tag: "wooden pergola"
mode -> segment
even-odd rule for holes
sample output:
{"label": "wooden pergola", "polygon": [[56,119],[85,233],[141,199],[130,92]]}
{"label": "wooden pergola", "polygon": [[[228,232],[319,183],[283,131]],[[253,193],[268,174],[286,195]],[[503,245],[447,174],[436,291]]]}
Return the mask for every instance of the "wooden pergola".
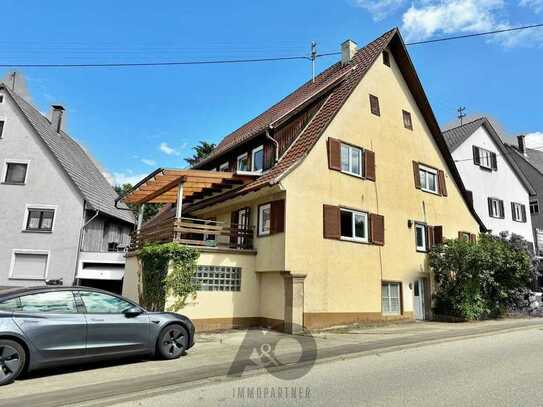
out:
{"label": "wooden pergola", "polygon": [[120,198],[124,203],[140,205],[140,216],[138,220],[138,229],[141,228],[141,220],[145,203],[165,203],[176,204],[176,218],[180,219],[183,203],[192,202],[224,191],[251,181],[255,177],[240,175],[230,172],[225,172],[198,170],[163,169],[159,168],[137,184]]}

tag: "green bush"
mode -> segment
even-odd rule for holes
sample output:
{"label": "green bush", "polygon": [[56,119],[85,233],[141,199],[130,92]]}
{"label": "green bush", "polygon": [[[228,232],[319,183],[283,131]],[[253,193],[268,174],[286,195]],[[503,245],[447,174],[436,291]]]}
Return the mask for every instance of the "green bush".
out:
{"label": "green bush", "polygon": [[[172,311],[176,311],[184,307],[189,296],[195,298],[198,286],[193,280],[197,267],[197,261],[200,253],[195,249],[175,243],[151,243],[145,245],[138,253],[138,257],[142,262],[142,291],[140,295],[140,303],[149,310],[162,312],[165,308],[166,298],[169,294],[174,299],[174,303],[168,309]],[[168,265],[172,262],[172,268],[168,274]]]}
{"label": "green bush", "polygon": [[514,235],[510,238],[505,234],[499,237],[482,234],[476,242],[461,240],[448,240],[444,244],[434,247],[429,254],[429,263],[434,275],[436,284],[434,310],[436,314],[454,317],[466,320],[474,320],[501,316],[510,308],[519,306],[526,298],[533,276],[533,266],[527,246],[521,237]]}

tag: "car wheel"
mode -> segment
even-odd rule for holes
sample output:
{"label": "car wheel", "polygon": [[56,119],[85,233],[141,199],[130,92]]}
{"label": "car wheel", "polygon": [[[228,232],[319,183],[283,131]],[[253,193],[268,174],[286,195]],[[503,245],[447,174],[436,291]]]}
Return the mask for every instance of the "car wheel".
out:
{"label": "car wheel", "polygon": [[25,366],[26,360],[26,353],[23,347],[17,342],[10,340],[0,340],[0,386],[13,382],[22,372]]}
{"label": "car wheel", "polygon": [[186,329],[180,325],[175,324],[165,327],[160,333],[157,346],[158,354],[162,359],[174,359],[178,358],[184,354],[187,348],[188,339],[188,333]]}

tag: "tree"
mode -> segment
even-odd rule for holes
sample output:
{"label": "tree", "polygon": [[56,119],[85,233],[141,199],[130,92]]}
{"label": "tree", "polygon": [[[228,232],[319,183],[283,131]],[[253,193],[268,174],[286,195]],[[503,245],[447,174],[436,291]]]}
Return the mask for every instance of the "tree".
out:
{"label": "tree", "polygon": [[[143,223],[156,215],[162,206],[162,204],[145,204],[143,215]],[[130,183],[126,183],[121,186],[117,185],[113,188],[119,196],[122,196],[132,189],[134,187]],[[126,204],[130,209],[134,211],[139,211],[139,205],[133,204]]]}
{"label": "tree", "polygon": [[534,265],[526,248],[527,244],[521,236],[505,234],[499,237],[483,234],[475,243],[462,239],[450,240],[433,248],[429,255],[429,263],[434,274],[436,285],[434,310],[437,315],[444,315],[466,320],[474,320],[501,316],[510,309],[524,307],[534,275]]}
{"label": "tree", "polygon": [[185,158],[185,160],[191,167],[210,155],[215,148],[217,146],[213,143],[208,143],[204,141],[200,141],[198,146],[197,144],[193,149],[195,152],[192,157]]}

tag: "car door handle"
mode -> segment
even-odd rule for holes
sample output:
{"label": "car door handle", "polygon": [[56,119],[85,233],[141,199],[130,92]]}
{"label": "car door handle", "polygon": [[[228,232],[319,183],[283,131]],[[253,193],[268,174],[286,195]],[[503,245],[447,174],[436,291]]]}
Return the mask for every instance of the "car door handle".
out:
{"label": "car door handle", "polygon": [[104,322],[105,320],[106,319],[92,318],[91,317],[91,322]]}

